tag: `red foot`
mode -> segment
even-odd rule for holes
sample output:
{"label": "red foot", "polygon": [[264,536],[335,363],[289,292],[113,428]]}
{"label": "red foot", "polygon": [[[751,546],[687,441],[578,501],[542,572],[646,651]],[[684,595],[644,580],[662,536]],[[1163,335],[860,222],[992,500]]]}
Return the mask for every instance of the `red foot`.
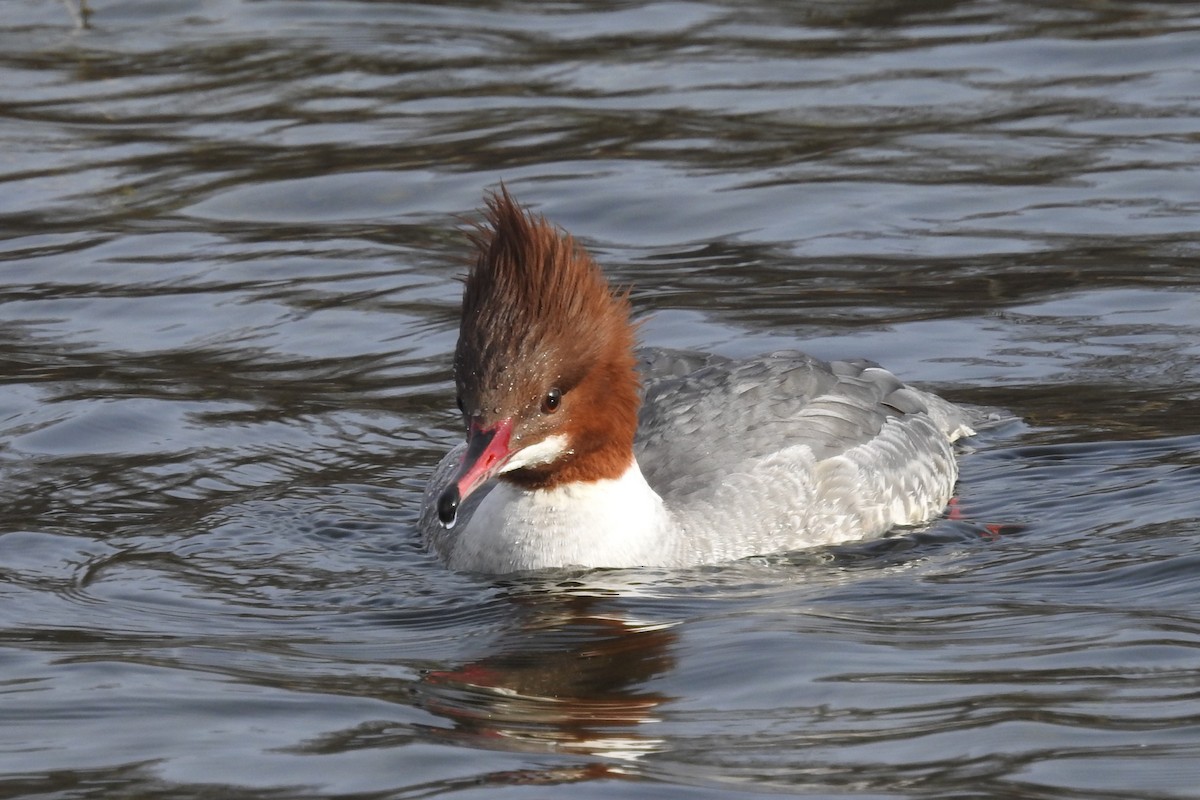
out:
{"label": "red foot", "polygon": [[[951,520],[960,521],[967,520],[959,503],[959,499],[955,496],[950,499],[947,505],[946,518]],[[996,541],[1001,537],[1004,526],[999,524],[987,524],[983,526],[984,531],[980,532],[980,536],[988,541]]]}

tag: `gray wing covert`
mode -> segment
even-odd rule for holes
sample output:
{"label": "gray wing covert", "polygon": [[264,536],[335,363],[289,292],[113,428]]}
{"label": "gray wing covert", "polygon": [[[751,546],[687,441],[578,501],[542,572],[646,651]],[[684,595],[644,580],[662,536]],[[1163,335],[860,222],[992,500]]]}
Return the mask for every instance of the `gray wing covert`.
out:
{"label": "gray wing covert", "polygon": [[955,406],[904,384],[892,374],[870,361],[826,362],[797,351],[782,351],[744,362],[673,351],[646,352],[643,359],[646,385],[636,448],[642,471],[650,485],[664,497],[683,496],[709,488],[745,461],[761,458],[786,446],[807,445],[819,461],[875,439],[888,418],[915,414],[931,416],[929,398],[937,399],[942,418],[933,420],[940,430],[952,425]]}

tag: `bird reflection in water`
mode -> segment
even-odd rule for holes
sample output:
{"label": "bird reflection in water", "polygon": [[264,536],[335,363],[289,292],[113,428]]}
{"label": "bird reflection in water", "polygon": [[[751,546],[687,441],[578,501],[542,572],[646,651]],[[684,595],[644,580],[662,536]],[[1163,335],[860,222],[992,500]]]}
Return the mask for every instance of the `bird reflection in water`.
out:
{"label": "bird reflection in water", "polygon": [[[584,756],[569,763],[473,775],[460,781],[465,785],[556,784],[640,776],[639,759],[662,748],[663,741],[640,730],[645,723],[658,721],[654,711],[673,697],[645,688],[653,679],[673,669],[674,622],[634,620],[617,612],[601,598],[557,593],[531,594],[518,589],[510,599],[524,622],[507,630],[485,656],[455,668],[424,671],[416,681],[358,680],[353,691],[419,709],[447,721],[449,725],[393,721],[371,721],[306,742],[296,752],[329,754],[367,748],[397,748],[398,759],[411,758],[410,745],[437,744],[480,750]],[[445,791],[458,781],[440,781],[429,790]]]}
{"label": "bird reflection in water", "polygon": [[676,638],[669,623],[638,621],[593,611],[590,598],[570,598],[553,614],[540,614],[508,642],[501,642],[496,653],[455,669],[429,672],[422,681],[425,708],[454,722],[454,728],[443,735],[478,746],[535,752],[561,752],[598,755],[619,759],[635,759],[659,748],[659,740],[640,734],[637,726],[655,720],[654,710],[671,698],[644,688],[651,679],[672,669],[670,650]]}

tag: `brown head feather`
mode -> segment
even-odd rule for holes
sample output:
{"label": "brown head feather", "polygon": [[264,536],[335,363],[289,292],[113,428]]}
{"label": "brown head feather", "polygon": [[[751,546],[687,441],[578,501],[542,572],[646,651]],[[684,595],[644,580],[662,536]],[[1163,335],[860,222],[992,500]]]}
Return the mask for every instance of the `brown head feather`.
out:
{"label": "brown head feather", "polygon": [[[465,414],[491,424],[508,417],[515,420],[513,447],[525,447],[555,433],[567,435],[569,451],[557,463],[506,473],[505,478],[526,486],[548,486],[572,480],[616,477],[630,464],[640,396],[628,293],[613,293],[596,262],[569,235],[522,208],[503,187],[487,199],[486,220],[471,237],[479,252],[465,283],[461,328],[455,356],[456,381]],[[551,414],[541,408],[550,389],[562,392],[562,406]]]}

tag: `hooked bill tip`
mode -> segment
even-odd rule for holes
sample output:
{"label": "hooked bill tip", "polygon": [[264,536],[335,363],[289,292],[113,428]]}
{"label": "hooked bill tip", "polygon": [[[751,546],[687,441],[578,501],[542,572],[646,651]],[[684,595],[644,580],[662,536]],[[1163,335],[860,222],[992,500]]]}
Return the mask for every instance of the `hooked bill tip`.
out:
{"label": "hooked bill tip", "polygon": [[442,493],[437,502],[437,509],[439,520],[445,529],[451,529],[456,521],[457,513],[461,500],[460,494],[457,486],[451,486]]}

